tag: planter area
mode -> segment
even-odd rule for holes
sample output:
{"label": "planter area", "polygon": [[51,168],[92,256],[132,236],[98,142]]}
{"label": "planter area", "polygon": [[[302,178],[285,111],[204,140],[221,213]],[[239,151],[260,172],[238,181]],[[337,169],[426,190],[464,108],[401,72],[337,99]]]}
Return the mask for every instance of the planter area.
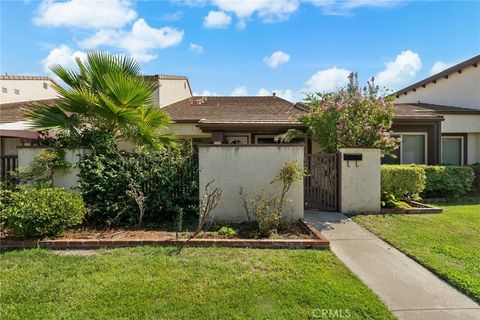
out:
{"label": "planter area", "polygon": [[443,209],[435,206],[410,200],[404,200],[410,207],[404,207],[386,208],[382,208],[382,213],[389,214],[427,214],[442,213]]}
{"label": "planter area", "polygon": [[329,241],[321,235],[319,231],[302,219],[300,219],[298,225],[299,229],[303,229],[303,233],[296,229],[295,232],[280,234],[278,238],[261,239],[235,238],[230,239],[217,237],[213,238],[213,233],[208,233],[200,234],[201,238],[188,239],[185,233],[180,234],[177,240],[175,233],[155,230],[150,231],[146,230],[118,230],[100,233],[82,231],[66,233],[66,235],[55,239],[35,240],[22,240],[6,238],[0,240],[0,249],[42,248],[55,249],[91,249],[108,248],[127,247],[147,245],[150,246],[167,246],[171,245],[188,246],[216,246],[231,247],[304,249],[320,249],[329,248]]}

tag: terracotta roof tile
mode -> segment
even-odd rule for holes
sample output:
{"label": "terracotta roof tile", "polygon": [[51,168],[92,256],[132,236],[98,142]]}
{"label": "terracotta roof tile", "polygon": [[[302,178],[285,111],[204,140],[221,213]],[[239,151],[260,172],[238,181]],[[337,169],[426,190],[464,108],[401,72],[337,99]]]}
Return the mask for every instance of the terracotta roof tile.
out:
{"label": "terracotta roof tile", "polygon": [[48,80],[52,81],[54,80],[50,77],[46,76],[24,76],[6,75],[0,75],[0,80]]}

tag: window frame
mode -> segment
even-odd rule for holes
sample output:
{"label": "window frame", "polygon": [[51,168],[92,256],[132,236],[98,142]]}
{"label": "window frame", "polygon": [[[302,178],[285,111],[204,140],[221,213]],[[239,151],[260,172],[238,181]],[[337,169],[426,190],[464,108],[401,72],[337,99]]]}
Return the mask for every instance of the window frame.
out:
{"label": "window frame", "polygon": [[400,142],[400,164],[405,164],[403,161],[403,142],[402,144],[403,138],[401,138],[405,135],[406,136],[410,135],[411,136],[424,136],[424,163],[419,163],[421,164],[425,164],[425,166],[428,162],[428,133],[426,132],[394,132],[390,135],[400,137],[401,141]]}
{"label": "window frame", "polygon": [[443,140],[444,138],[451,139],[460,139],[461,146],[460,163],[461,166],[464,165],[465,161],[464,156],[464,150],[465,146],[464,141],[464,136],[460,136],[452,135],[453,136],[447,135],[442,135],[441,138],[441,150],[440,155],[441,159],[441,163],[443,163]]}
{"label": "window frame", "polygon": [[[258,138],[270,138],[274,139],[277,135],[261,134],[263,135],[255,135],[255,144],[259,144],[258,142]],[[271,143],[274,144],[276,143]]]}

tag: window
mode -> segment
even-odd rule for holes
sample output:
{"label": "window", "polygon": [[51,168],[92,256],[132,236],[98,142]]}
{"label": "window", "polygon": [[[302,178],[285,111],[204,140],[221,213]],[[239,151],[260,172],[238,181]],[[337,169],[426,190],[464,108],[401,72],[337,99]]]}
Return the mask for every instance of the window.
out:
{"label": "window", "polygon": [[453,165],[463,165],[463,137],[459,136],[442,136],[442,163]]}
{"label": "window", "polygon": [[48,89],[48,84],[45,82],[43,82],[43,89],[46,89],[44,90]]}
{"label": "window", "polygon": [[7,93],[7,88],[3,87],[2,88],[2,93]]}
{"label": "window", "polygon": [[17,89],[15,89],[14,92],[17,96],[18,95],[20,94],[20,91]]}
{"label": "window", "polygon": [[275,140],[275,135],[259,135],[255,136],[255,143],[258,144],[274,144],[278,143]]}
{"label": "window", "polygon": [[401,140],[399,148],[392,153],[397,157],[388,156],[384,157],[383,162],[385,164],[427,164],[427,147],[426,149],[427,141],[427,133],[398,133],[392,135],[400,138]]}
{"label": "window", "polygon": [[227,144],[248,144],[248,136],[227,136],[226,138]]}

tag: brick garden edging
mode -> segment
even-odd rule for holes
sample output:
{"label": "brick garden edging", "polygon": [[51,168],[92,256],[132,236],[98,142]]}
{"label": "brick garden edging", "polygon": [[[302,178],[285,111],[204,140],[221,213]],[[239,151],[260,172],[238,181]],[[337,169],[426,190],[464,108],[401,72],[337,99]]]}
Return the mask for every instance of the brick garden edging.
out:
{"label": "brick garden edging", "polygon": [[328,240],[321,235],[319,231],[302,219],[299,220],[302,225],[315,239],[216,239],[193,239],[189,240],[183,239],[157,239],[153,240],[139,239],[135,239],[131,240],[125,239],[114,240],[110,239],[82,239],[39,240],[0,240],[0,250],[12,249],[43,248],[63,250],[68,249],[88,249],[111,248],[142,246],[170,246],[174,245],[191,246],[216,246],[227,247],[250,248],[289,249],[322,249],[329,248],[330,244]]}

